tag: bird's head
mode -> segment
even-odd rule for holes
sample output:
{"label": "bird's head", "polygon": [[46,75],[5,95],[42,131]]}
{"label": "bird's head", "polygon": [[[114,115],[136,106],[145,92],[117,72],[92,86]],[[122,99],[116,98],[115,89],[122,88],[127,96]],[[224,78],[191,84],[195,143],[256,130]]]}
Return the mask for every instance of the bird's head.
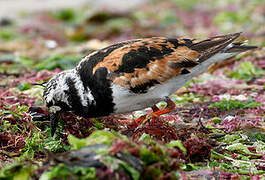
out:
{"label": "bird's head", "polygon": [[45,87],[45,89],[43,93],[43,98],[47,108],[48,108],[49,113],[51,122],[51,132],[52,136],[54,135],[56,128],[58,124],[58,119],[60,114],[67,111],[73,111],[73,109],[74,101],[78,101],[77,99],[73,99],[73,96],[78,96],[77,93],[75,86],[77,80],[76,77],[77,76],[74,70],[68,70],[60,73],[55,76],[48,81]]}

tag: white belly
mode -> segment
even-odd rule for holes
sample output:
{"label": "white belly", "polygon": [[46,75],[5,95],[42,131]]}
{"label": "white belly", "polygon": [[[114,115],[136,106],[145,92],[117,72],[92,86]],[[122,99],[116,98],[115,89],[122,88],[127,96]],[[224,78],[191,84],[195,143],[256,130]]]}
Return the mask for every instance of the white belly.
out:
{"label": "white belly", "polygon": [[187,75],[183,75],[173,78],[166,82],[162,84],[158,84],[151,88],[145,93],[141,94],[136,94],[132,92],[129,91],[129,90],[117,85],[112,85],[113,94],[113,98],[115,105],[114,109],[115,109],[114,113],[123,113],[130,112],[143,109],[149,107],[150,107],[162,100],[163,100],[164,97],[169,96],[174,93],[178,89],[184,85],[190,78],[191,77]]}
{"label": "white belly", "polygon": [[162,100],[164,97],[172,95],[178,89],[185,85],[185,83],[194,77],[202,73],[207,70],[209,66],[216,62],[220,62],[239,53],[218,53],[190,70],[190,73],[178,76],[167,81],[162,84],[159,84],[149,89],[147,93],[140,94],[136,94],[131,92],[127,89],[117,85],[112,84],[113,96],[113,100],[115,104],[114,110],[115,109],[114,113],[123,113],[130,112],[143,109],[152,106]]}

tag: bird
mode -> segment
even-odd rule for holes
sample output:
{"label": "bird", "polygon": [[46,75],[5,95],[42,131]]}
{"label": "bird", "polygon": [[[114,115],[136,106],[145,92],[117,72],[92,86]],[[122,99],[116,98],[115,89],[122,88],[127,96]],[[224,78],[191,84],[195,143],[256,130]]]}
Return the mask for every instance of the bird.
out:
{"label": "bird", "polygon": [[[175,107],[175,104],[169,97],[191,79],[207,70],[210,66],[217,62],[221,62],[242,52],[257,48],[256,46],[249,46],[244,42],[237,42],[235,41],[242,33],[236,33],[216,36],[201,40],[196,39],[178,38],[155,37],[129,40],[117,43],[91,53],[86,56],[79,62],[75,68],[63,71],[51,78],[45,85],[43,96],[44,102],[49,112],[51,123],[51,133],[53,137],[58,125],[58,119],[61,113],[69,111],[81,117],[90,118],[120,114],[131,112],[145,108],[152,107],[155,116],[167,113]],[[167,101],[167,107],[161,110],[154,105],[161,101]]]}

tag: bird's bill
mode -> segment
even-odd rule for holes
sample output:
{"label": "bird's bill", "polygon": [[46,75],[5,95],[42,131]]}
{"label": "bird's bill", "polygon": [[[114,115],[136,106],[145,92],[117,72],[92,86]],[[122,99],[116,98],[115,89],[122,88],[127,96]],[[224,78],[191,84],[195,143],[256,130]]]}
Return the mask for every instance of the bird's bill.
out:
{"label": "bird's bill", "polygon": [[62,109],[58,106],[52,106],[49,108],[50,120],[51,132],[51,136],[54,136],[56,129],[57,125],[58,127],[58,122],[59,114],[61,110]]}
{"label": "bird's bill", "polygon": [[52,138],[53,137],[56,131],[57,125],[58,127],[58,123],[59,113],[57,112],[55,113],[50,113],[50,119],[51,133]]}

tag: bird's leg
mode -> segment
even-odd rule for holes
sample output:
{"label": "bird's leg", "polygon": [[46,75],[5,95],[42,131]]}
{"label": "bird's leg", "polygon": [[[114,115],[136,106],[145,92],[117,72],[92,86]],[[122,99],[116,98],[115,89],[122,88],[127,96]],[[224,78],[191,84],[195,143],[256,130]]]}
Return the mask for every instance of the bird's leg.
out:
{"label": "bird's leg", "polygon": [[136,125],[138,126],[142,124],[146,119],[146,116],[149,114],[144,114],[146,115],[141,116],[135,120],[134,119],[134,123],[138,124]]}
{"label": "bird's leg", "polygon": [[154,117],[169,113],[170,112],[174,110],[175,108],[175,104],[169,97],[165,97],[165,100],[167,104],[167,106],[163,109],[162,110],[158,109],[158,110],[153,112],[151,115]]}
{"label": "bird's leg", "polygon": [[154,105],[151,107],[153,112],[159,111],[160,109],[155,105]]}
{"label": "bird's leg", "polygon": [[[164,109],[160,110],[156,105],[152,106],[153,113],[150,114],[152,119],[153,118],[154,118],[161,115],[166,114],[174,110],[175,106],[175,104],[169,97],[165,97],[165,102],[166,100],[167,105]],[[135,122],[139,125],[143,123],[146,119],[149,114],[145,114],[147,115],[144,115],[135,120]]]}
{"label": "bird's leg", "polygon": [[[146,119],[146,116],[149,114],[144,114],[146,115],[141,116],[137,119],[135,121],[136,124],[139,125],[143,123]],[[151,107],[153,112],[159,111],[160,109],[155,105],[154,105]]]}

